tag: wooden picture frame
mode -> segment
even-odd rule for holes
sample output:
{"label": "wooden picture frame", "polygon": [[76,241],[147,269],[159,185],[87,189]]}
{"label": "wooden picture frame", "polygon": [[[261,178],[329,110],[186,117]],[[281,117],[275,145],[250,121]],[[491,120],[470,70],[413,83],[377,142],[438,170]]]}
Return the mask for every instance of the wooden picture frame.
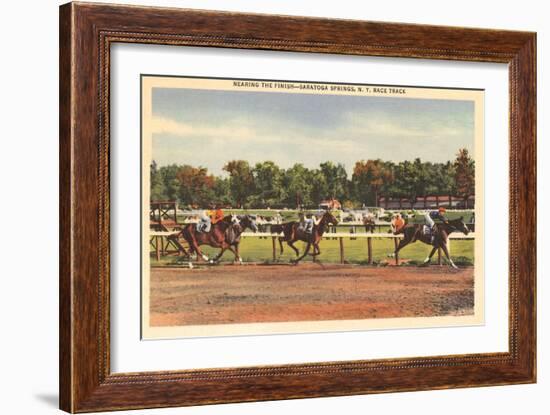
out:
{"label": "wooden picture frame", "polygon": [[[535,305],[536,265],[536,34],[524,32],[231,13],[177,9],[78,3],[70,3],[60,7],[60,405],[67,412],[83,412],[329,396],[526,383],[536,382],[536,322]],[[509,352],[395,359],[295,364],[276,366],[135,373],[110,373],[110,314],[109,124],[109,94],[110,46],[118,42],[287,51],[504,63],[509,64],[509,161],[510,165],[509,284]]]}

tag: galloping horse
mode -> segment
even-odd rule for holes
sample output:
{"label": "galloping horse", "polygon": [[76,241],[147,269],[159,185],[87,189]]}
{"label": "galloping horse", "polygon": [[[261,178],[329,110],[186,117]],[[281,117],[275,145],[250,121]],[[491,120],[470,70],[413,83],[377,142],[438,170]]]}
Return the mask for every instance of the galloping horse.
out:
{"label": "galloping horse", "polygon": [[404,233],[404,237],[400,242],[395,251],[394,256],[397,256],[398,252],[407,245],[415,242],[418,240],[433,247],[432,251],[425,260],[424,263],[429,263],[432,257],[438,248],[442,249],[451,266],[456,269],[458,269],[450,257],[448,249],[448,236],[455,231],[461,232],[467,235],[469,231],[464,222],[462,217],[457,219],[451,220],[435,225],[433,230],[434,234],[433,244],[431,240],[431,235],[428,235],[423,232],[424,225],[420,224],[407,224],[394,234]]}
{"label": "galloping horse", "polygon": [[[331,213],[327,211],[322,216],[318,224],[314,226],[311,234],[306,233],[297,221],[288,222],[280,225],[272,225],[271,230],[274,233],[283,233],[284,236],[278,238],[280,246],[280,254],[283,255],[283,242],[286,241],[289,246],[295,251],[297,257],[295,261],[297,263],[305,257],[309,252],[311,246],[313,245],[314,249],[312,255],[317,257],[320,253],[319,243],[329,224],[336,225],[339,223]],[[294,242],[299,240],[308,243],[304,252],[300,257],[299,250],[294,246]]]}
{"label": "galloping horse", "polygon": [[256,233],[257,229],[255,221],[255,217],[251,215],[229,215],[220,221],[211,225],[210,232],[198,232],[195,224],[187,224],[182,230],[180,234],[188,243],[190,248],[191,253],[197,253],[197,259],[200,255],[204,261],[210,261],[207,255],[202,252],[200,248],[201,245],[207,245],[221,249],[220,253],[216,256],[212,262],[219,260],[227,248],[235,255],[235,261],[243,262],[238,252],[241,234],[247,227]]}
{"label": "galloping horse", "polygon": [[220,253],[215,257],[213,261],[216,262],[221,258],[226,249],[231,250],[235,256],[235,260],[242,264],[242,259],[239,253],[239,246],[241,238],[241,234],[248,228],[254,232],[258,232],[258,227],[256,223],[256,217],[253,215],[237,215],[237,221],[225,231],[225,244],[222,244]]}

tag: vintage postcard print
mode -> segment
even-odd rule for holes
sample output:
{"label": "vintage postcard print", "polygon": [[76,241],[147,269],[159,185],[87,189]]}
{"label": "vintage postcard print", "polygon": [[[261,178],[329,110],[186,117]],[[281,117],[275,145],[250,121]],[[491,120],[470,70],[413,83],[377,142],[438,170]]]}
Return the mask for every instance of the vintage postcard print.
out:
{"label": "vintage postcard print", "polygon": [[483,90],[356,84],[321,83],[284,80],[228,79],[145,75],[141,77],[142,103],[142,201],[142,339],[280,333],[295,333],[469,325],[483,325]]}

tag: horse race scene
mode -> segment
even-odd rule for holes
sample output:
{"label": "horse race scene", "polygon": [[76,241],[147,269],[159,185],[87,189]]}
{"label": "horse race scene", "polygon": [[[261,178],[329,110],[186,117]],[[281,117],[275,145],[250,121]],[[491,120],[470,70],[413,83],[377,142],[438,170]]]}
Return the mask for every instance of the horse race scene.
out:
{"label": "horse race scene", "polygon": [[483,197],[482,177],[483,91],[454,89],[161,76],[142,75],[142,224],[142,338],[153,338],[313,332],[483,324]]}

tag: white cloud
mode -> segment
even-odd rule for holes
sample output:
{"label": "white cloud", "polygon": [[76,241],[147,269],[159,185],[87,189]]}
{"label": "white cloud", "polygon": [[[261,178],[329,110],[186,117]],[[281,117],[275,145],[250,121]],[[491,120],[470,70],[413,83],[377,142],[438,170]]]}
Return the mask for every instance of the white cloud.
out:
{"label": "white cloud", "polygon": [[350,126],[350,132],[360,133],[367,136],[376,136],[408,139],[415,138],[423,138],[436,135],[442,137],[458,137],[463,136],[471,129],[466,125],[453,122],[446,123],[444,120],[434,120],[432,116],[428,119],[422,119],[417,116],[413,118],[398,118],[381,112],[373,113],[350,112],[344,115],[345,124]]}
{"label": "white cloud", "polygon": [[154,116],[151,129],[155,136],[154,157],[159,164],[182,163],[199,164],[208,168],[215,174],[220,174],[222,165],[228,160],[240,158],[247,160],[253,164],[260,161],[272,160],[286,169],[295,163],[302,163],[308,167],[316,167],[322,162],[329,160],[345,164],[349,174],[357,160],[375,158],[398,161],[419,157],[429,161],[445,161],[453,157],[458,148],[473,141],[471,128],[458,122],[446,124],[444,120],[425,120],[416,118],[398,119],[383,113],[363,113],[351,112],[344,115],[341,122],[328,128],[314,128],[272,117],[268,119],[254,118],[249,114],[218,120],[212,125],[187,123],[164,117]]}
{"label": "white cloud", "polygon": [[165,117],[153,116],[151,124],[151,132],[154,134],[162,134],[178,136],[189,138],[192,137],[200,137],[213,138],[224,137],[229,134],[232,138],[237,138],[241,140],[246,140],[254,137],[256,132],[252,129],[248,127],[243,127],[239,122],[233,122],[224,125],[210,126],[200,126],[178,121]]}

